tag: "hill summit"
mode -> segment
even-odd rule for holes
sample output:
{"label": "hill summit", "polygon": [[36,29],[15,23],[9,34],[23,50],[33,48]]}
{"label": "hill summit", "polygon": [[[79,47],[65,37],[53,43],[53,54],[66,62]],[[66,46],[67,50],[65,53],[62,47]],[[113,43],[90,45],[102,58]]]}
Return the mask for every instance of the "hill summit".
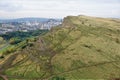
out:
{"label": "hill summit", "polygon": [[120,20],[118,19],[103,18],[84,16],[69,16],[64,19],[63,24],[57,27],[52,28],[48,33],[44,35],[39,37],[36,42],[32,42],[34,46],[29,46],[23,49],[19,50],[14,53],[10,54],[7,55],[5,59],[0,62],[0,76],[4,78],[4,77],[12,80],[25,80],[27,79],[32,80],[36,79],[37,80],[62,80],[69,79],[67,80],[74,79],[109,79],[120,78]]}

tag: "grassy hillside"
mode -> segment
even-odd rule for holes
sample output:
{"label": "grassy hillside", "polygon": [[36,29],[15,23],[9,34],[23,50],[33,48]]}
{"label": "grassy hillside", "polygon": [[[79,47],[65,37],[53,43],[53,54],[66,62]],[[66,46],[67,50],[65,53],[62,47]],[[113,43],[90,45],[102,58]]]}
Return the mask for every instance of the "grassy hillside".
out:
{"label": "grassy hillside", "polygon": [[100,18],[84,16],[69,16],[65,18],[63,23],[61,27],[57,27],[53,28],[50,32],[41,37],[37,38],[37,42],[29,41],[27,42],[30,43],[26,48],[21,50],[17,50],[15,53],[8,55],[5,59],[0,62],[0,76],[3,77],[8,78],[11,80],[25,80],[27,79],[32,80],[39,79],[54,80],[77,79],[75,80],[82,79],[107,79],[120,78],[120,20],[114,19]]}
{"label": "grassy hillside", "polygon": [[[2,49],[7,46],[7,42],[4,40],[3,37],[0,37],[0,53],[2,48]],[[1,54],[1,53],[0,54]]]}
{"label": "grassy hillside", "polygon": [[0,39],[0,47],[2,47],[3,46],[5,42],[3,38],[1,36]]}

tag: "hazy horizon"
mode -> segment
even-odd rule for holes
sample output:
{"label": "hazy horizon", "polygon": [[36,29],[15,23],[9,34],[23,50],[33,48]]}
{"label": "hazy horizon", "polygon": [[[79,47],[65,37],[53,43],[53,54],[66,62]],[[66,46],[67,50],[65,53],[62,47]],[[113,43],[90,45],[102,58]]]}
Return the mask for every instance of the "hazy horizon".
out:
{"label": "hazy horizon", "polygon": [[43,0],[45,1],[41,0],[0,0],[0,19],[7,19],[24,18],[28,17],[43,18],[63,18],[70,15],[76,16],[77,15],[83,15],[92,16],[101,17],[116,18],[120,18],[120,14],[119,16],[120,10],[120,0]]}

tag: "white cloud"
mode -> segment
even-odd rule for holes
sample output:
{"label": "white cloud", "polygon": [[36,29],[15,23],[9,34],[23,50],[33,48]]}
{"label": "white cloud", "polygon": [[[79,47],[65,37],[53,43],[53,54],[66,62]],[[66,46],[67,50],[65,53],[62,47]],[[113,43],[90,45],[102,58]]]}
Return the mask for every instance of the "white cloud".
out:
{"label": "white cloud", "polygon": [[120,10],[120,0],[0,0],[0,17],[7,18],[25,17],[63,17],[69,15],[77,15],[82,14],[95,16],[106,17],[120,17],[119,12],[120,12],[119,8]]}

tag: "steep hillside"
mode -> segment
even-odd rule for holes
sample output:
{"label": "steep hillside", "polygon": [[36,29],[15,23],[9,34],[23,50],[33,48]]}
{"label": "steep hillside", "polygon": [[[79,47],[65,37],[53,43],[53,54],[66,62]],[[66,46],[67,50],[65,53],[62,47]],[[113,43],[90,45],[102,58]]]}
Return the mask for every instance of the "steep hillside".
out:
{"label": "steep hillside", "polygon": [[65,18],[61,27],[57,27],[53,28],[50,32],[44,35],[39,37],[36,42],[27,41],[30,43],[32,43],[32,45],[30,45],[24,49],[23,50],[19,50],[14,53],[9,55],[4,59],[0,62],[0,76],[4,78],[7,78],[11,80],[25,80],[27,79],[32,80],[43,79],[50,80],[81,79],[105,79],[120,78],[120,20],[111,19],[103,18],[99,18],[84,16],[69,16]]}

